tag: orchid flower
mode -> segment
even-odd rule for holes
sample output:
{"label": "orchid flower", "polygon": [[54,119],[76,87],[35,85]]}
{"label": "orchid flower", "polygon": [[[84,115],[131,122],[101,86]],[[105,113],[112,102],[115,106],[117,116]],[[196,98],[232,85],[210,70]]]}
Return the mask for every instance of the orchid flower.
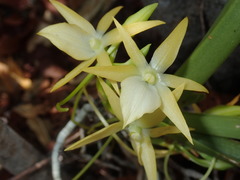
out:
{"label": "orchid flower", "polygon": [[[166,117],[161,111],[157,110],[153,113],[149,114],[145,114],[142,118],[131,123],[127,129],[128,131],[130,140],[133,148],[138,158],[139,163],[144,166],[147,176],[149,180],[157,180],[157,174],[156,159],[155,150],[151,142],[151,138],[154,137],[154,138],[168,134],[172,134],[181,132],[177,128],[172,126],[160,127],[155,127]],[[116,93],[101,79],[99,81],[105,93],[114,114],[120,121],[107,126],[100,130],[80,140],[69,146],[66,150],[71,150],[75,149],[104,138],[111,135],[115,136],[115,134],[123,129],[123,118],[120,104],[120,100]],[[177,101],[180,97],[184,88],[184,84],[182,84],[173,91],[173,95]]]}
{"label": "orchid flower", "polygon": [[[80,63],[77,67],[70,72],[53,87],[52,90],[53,91],[64,85],[80,73],[82,69],[88,67],[97,59],[98,64],[107,66],[111,65],[110,59],[105,49],[107,47],[112,44],[115,44],[121,42],[121,38],[118,33],[118,32],[115,28],[107,33],[106,32],[114,20],[112,18],[119,12],[122,7],[117,7],[111,10],[102,17],[97,26],[96,31],[91,23],[75,12],[69,8],[59,2],[55,0],[50,0],[50,1],[63,17],[66,19],[67,23],[60,23],[49,26],[41,30],[38,34],[47,38],[58,48],[72,57],[77,60],[84,60],[84,62]],[[136,22],[128,24],[125,27],[132,36],[146,30],[156,26],[165,23],[161,21],[154,21]],[[150,8],[154,10],[156,8],[156,4],[153,4]]]}
{"label": "orchid flower", "polygon": [[128,32],[114,19],[115,23],[122,37],[125,48],[131,59],[132,63],[131,65],[112,66],[91,67],[84,70],[84,71],[115,81],[121,82],[121,89],[120,100],[123,117],[123,126],[125,127],[136,120],[141,118],[145,113],[152,113],[159,108],[176,126],[192,144],[192,139],[188,127],[174,96],[172,92],[169,88],[176,88],[182,84],[185,84],[184,89],[187,90],[203,92],[208,92],[207,89],[200,84],[189,79],[184,78],[164,73],[170,65],[174,62],[187,29],[188,19],[184,18],[166,39],[155,51],[149,65],[144,56],[140,51]]}

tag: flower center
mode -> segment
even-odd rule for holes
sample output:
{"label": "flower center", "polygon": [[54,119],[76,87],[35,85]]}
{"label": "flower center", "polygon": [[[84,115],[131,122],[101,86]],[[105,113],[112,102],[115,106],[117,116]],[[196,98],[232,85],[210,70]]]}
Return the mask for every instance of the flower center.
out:
{"label": "flower center", "polygon": [[90,47],[95,51],[99,51],[101,49],[102,45],[101,40],[96,38],[91,38],[89,41]]}
{"label": "flower center", "polygon": [[143,80],[148,83],[154,85],[157,81],[157,74],[155,72],[151,71],[148,71],[144,73],[143,76]]}

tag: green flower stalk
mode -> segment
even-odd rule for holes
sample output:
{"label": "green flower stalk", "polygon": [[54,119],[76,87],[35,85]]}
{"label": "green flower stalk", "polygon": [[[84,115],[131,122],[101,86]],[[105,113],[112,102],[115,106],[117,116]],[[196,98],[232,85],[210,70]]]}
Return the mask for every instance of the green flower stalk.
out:
{"label": "green flower stalk", "polygon": [[[105,50],[105,48],[113,44],[121,42],[121,38],[116,28],[106,33],[113,21],[113,17],[119,12],[122,7],[117,7],[111,10],[102,17],[98,24],[96,30],[92,25],[92,24],[75,12],[69,8],[59,2],[55,0],[50,0],[50,1],[63,17],[66,19],[67,23],[60,23],[49,26],[41,30],[38,34],[45,37],[51,41],[55,46],[75,59],[83,61],[74,69],[70,72],[53,87],[52,90],[53,91],[59,88],[68,82],[83,71],[81,70],[91,65],[97,59],[98,64],[101,65],[109,66],[112,64],[108,54]],[[164,23],[164,22],[156,20],[157,21],[133,22],[124,26],[128,32],[132,36],[146,30]],[[152,9],[154,10],[156,6],[155,7],[156,3]]]}
{"label": "green flower stalk", "polygon": [[188,79],[164,73],[170,65],[174,62],[187,29],[188,19],[184,18],[162,44],[155,51],[149,65],[144,56],[140,51],[128,32],[115,20],[115,23],[123,40],[124,46],[132,61],[132,65],[91,67],[85,69],[84,71],[115,81],[121,82],[121,88],[120,101],[123,117],[123,126],[125,127],[131,123],[141,118],[145,113],[151,113],[160,108],[163,113],[169,118],[192,144],[192,139],[188,127],[174,96],[169,88],[176,88],[183,84],[185,90],[204,92],[209,92],[200,84]]}

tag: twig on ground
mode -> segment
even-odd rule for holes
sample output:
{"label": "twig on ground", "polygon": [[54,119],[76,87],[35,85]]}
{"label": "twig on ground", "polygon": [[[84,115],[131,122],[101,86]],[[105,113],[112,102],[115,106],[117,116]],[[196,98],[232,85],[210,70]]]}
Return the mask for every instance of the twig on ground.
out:
{"label": "twig on ground", "polygon": [[47,159],[44,159],[36,163],[31,167],[25,170],[12,178],[9,180],[19,180],[32,173],[42,168],[47,165],[50,161],[50,158],[45,158]]}

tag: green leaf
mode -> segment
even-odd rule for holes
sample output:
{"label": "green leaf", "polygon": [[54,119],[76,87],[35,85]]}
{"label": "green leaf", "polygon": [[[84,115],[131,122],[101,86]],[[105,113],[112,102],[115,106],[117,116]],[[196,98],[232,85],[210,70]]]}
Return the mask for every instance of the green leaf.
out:
{"label": "green leaf", "polygon": [[228,2],[215,22],[204,38],[191,55],[187,60],[176,73],[176,75],[185,77],[191,79],[200,83],[205,83],[208,79],[215,71],[227,58],[232,52],[240,43],[240,23],[239,18],[240,0],[229,0]]}
{"label": "green leaf", "polygon": [[232,140],[225,138],[214,136],[209,136],[196,133],[192,133],[193,140],[194,144],[194,148],[207,154],[221,159],[231,163],[235,165],[240,167],[240,150],[239,152],[240,146],[240,142],[238,141]]}
{"label": "green leaf", "polygon": [[[185,155],[186,156],[193,162],[196,164],[197,164],[203,167],[208,168],[211,164],[212,160],[216,157],[213,157],[201,152],[197,152],[201,155],[199,156],[198,157],[193,154],[187,150],[187,149],[182,146],[178,146],[179,149],[180,147],[180,149]],[[221,170],[225,170],[230,168],[234,166],[233,165],[224,161],[223,161],[219,159],[217,159],[214,165],[214,169]]]}
{"label": "green leaf", "polygon": [[225,137],[229,138],[240,139],[240,117],[238,116],[222,116],[216,115],[202,114],[184,113],[184,117],[186,118],[187,123],[189,127],[194,128],[196,132],[204,133],[205,134],[218,136]]}
{"label": "green leaf", "polygon": [[240,116],[240,107],[239,105],[235,105],[231,106],[232,105],[219,105],[207,110],[208,111],[204,111],[206,112],[204,113],[211,114],[226,116]]}
{"label": "green leaf", "polygon": [[[186,148],[192,148],[201,153],[201,152],[206,154],[209,156],[215,157],[218,159],[225,161],[234,165],[240,167],[240,150],[239,152],[240,146],[240,142],[235,140],[233,140],[226,138],[208,135],[201,134],[196,132],[191,132],[191,133],[193,140],[193,145],[188,142],[181,134],[173,135],[167,135],[167,137],[173,140],[178,144],[177,146],[181,145]],[[158,144],[162,143],[162,140],[158,138],[159,139],[153,139],[152,141],[153,143],[158,145]]]}
{"label": "green leaf", "polygon": [[[180,76],[191,79],[198,82],[202,84],[206,82],[209,78],[227,58],[240,43],[240,23],[239,18],[240,0],[229,0],[225,6],[221,13],[204,38],[196,48],[187,60],[178,70],[175,74],[178,76]],[[194,102],[198,102],[198,94],[191,92],[186,92],[183,96],[180,101],[181,104],[188,104],[188,101]]]}
{"label": "green leaf", "polygon": [[155,3],[151,4],[139,10],[139,11],[128,17],[124,23],[124,25],[136,22],[145,21],[147,21],[152,14],[156,8],[158,4],[159,3]]}

